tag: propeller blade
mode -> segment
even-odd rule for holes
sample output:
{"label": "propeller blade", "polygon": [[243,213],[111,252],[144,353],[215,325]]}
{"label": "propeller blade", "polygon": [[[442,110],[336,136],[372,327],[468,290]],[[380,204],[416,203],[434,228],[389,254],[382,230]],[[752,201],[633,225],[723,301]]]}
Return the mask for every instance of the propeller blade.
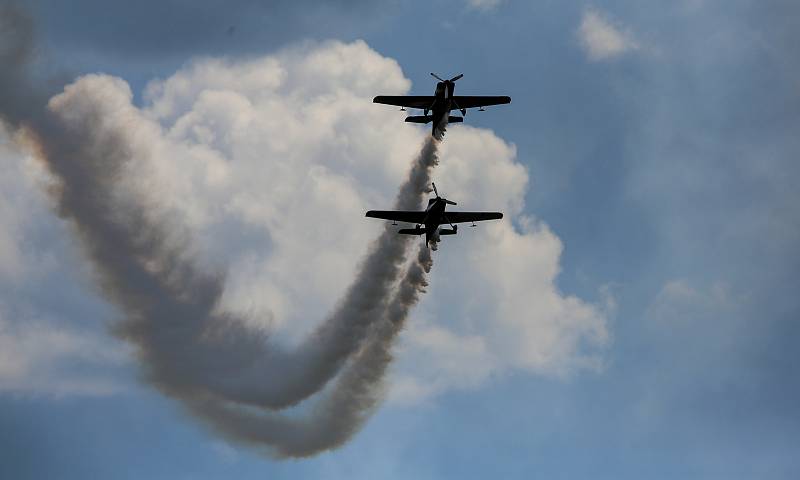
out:
{"label": "propeller blade", "polygon": [[435,78],[440,81],[444,82],[446,80],[444,80],[440,77],[434,73],[431,72],[430,74]]}
{"label": "propeller blade", "polygon": [[450,79],[450,82],[454,82],[458,80],[464,76],[463,74],[460,74]]}
{"label": "propeller blade", "polygon": [[436,187],[434,182],[432,182],[432,184],[433,190],[437,198],[439,197],[438,191]]}
{"label": "propeller blade", "polygon": [[445,199],[443,199],[444,202],[451,205],[457,205],[457,203],[456,202]]}

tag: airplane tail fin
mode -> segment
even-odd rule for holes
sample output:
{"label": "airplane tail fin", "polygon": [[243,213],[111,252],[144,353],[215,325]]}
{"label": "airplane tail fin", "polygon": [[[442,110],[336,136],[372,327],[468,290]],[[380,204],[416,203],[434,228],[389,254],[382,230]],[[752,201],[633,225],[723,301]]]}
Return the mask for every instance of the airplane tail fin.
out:
{"label": "airplane tail fin", "polygon": [[455,116],[448,116],[448,123],[456,123],[463,122],[463,117]]}
{"label": "airplane tail fin", "polygon": [[405,118],[405,122],[416,123],[426,124],[432,121],[433,117],[430,115],[426,115],[424,116],[408,116]]}

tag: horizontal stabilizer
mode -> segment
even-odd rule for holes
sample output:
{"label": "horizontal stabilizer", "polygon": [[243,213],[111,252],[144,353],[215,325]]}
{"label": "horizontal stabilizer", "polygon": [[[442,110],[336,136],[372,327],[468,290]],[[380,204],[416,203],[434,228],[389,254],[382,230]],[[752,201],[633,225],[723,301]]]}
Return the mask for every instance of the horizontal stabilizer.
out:
{"label": "horizontal stabilizer", "polygon": [[414,235],[421,235],[425,233],[425,230],[421,228],[416,228],[412,229],[400,229],[397,234]]}
{"label": "horizontal stabilizer", "polygon": [[415,123],[426,124],[432,121],[433,119],[434,118],[430,115],[425,115],[427,116],[409,116],[405,118],[405,122]]}
{"label": "horizontal stabilizer", "polygon": [[448,123],[456,123],[463,122],[463,117],[453,116],[449,116],[448,119]]}

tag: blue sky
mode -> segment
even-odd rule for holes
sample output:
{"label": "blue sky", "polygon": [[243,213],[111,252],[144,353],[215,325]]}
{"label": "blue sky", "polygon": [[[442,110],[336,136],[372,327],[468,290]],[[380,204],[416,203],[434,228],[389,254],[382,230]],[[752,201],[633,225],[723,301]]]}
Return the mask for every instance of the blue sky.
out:
{"label": "blue sky", "polygon": [[[11,478],[298,478],[444,478],[796,478],[800,470],[796,454],[800,440],[798,361],[800,254],[799,174],[800,68],[796,54],[798,6],[789,1],[568,2],[503,0],[487,4],[463,1],[401,2],[201,2],[189,10],[182,2],[62,2],[40,0],[28,5],[39,32],[41,68],[65,81],[50,81],[54,94],[77,75],[101,71],[129,82],[136,105],[147,105],[144,92],[149,81],[168,78],[198,57],[254,59],[325,40],[362,41],[380,56],[396,60],[415,94],[429,94],[434,85],[427,72],[465,76],[458,84],[459,94],[510,94],[512,105],[467,114],[466,125],[486,129],[516,149],[515,159],[530,175],[520,214],[543,221],[563,245],[555,285],[564,298],[573,295],[597,310],[610,339],[592,354],[599,367],[564,369],[509,363],[470,383],[445,383],[431,396],[411,405],[388,401],[345,447],[308,460],[277,461],[219,437],[140,379],[141,371],[108,329],[119,314],[99,294],[69,228],[56,219],[45,196],[11,189],[12,179],[4,183],[7,219],[16,219],[23,247],[11,250],[24,265],[0,269],[0,305],[8,323],[6,343],[44,334],[18,327],[25,318],[46,318],[52,324],[73,326],[105,346],[88,358],[69,349],[51,371],[32,370],[26,388],[0,382],[0,476]],[[427,327],[457,323],[435,299],[449,298],[447,266],[459,263],[460,238],[443,244],[427,298],[411,321]],[[79,393],[40,386],[77,372],[115,380],[109,392]],[[236,241],[258,249],[260,236],[241,238],[209,228],[209,251]],[[601,29],[593,54],[582,25]],[[322,290],[315,313],[324,313],[332,300]],[[420,366],[401,358],[399,369],[411,376]],[[577,342],[565,356],[571,358],[590,348]],[[460,140],[454,125],[443,143]]]}

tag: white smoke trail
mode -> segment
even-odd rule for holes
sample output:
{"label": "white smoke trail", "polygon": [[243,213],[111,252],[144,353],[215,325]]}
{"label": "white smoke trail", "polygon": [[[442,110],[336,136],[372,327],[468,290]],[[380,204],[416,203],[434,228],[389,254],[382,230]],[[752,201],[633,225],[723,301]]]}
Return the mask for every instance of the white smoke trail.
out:
{"label": "white smoke trail", "polygon": [[374,411],[383,396],[383,380],[392,359],[392,347],[395,339],[404,326],[410,310],[419,300],[419,296],[427,285],[426,274],[432,266],[431,252],[427,247],[421,244],[416,260],[411,263],[379,322],[373,323],[369,339],[359,353],[353,357],[337,378],[336,383],[326,392],[307,417],[296,419],[231,404],[212,396],[195,396],[188,399],[189,408],[205,421],[234,441],[244,441],[256,446],[270,446],[270,453],[282,457],[306,457],[343,444],[358,430]]}
{"label": "white smoke trail", "polygon": [[[262,355],[246,368],[225,376],[218,376],[205,380],[214,390],[240,402],[277,407],[288,406],[309,396],[321,388],[341,366],[348,356],[358,349],[371,323],[380,317],[386,300],[396,285],[405,256],[409,238],[398,234],[388,226],[372,245],[355,279],[335,311],[294,353],[282,352]],[[395,209],[412,210],[421,208],[424,194],[428,191],[430,183],[430,171],[437,163],[437,141],[428,137],[407,178],[400,188],[395,203]],[[271,385],[263,381],[265,377],[278,368],[277,375],[287,375],[279,382]]]}
{"label": "white smoke trail", "polygon": [[[21,128],[57,182],[56,200],[58,213],[74,227],[93,266],[100,289],[124,312],[124,319],[115,330],[136,346],[148,380],[161,390],[185,403],[191,410],[234,439],[269,445],[281,456],[303,456],[342,444],[361,425],[378,403],[380,383],[391,358],[390,345],[424,284],[423,253],[404,275],[403,267],[409,240],[386,229],[372,246],[356,278],[336,310],[298,349],[286,352],[267,342],[266,334],[246,328],[243,323],[216,311],[224,283],[222,278],[202,273],[184,253],[185,238],[170,225],[158,221],[141,201],[122,195],[124,179],[147,149],[136,140],[136,112],[103,93],[113,90],[114,78],[87,75],[47,102],[26,72],[32,37],[26,17],[13,7],[0,8],[0,63],[0,117],[13,127]],[[395,202],[397,209],[420,209],[436,160],[437,141],[428,138]],[[309,418],[301,421],[275,416],[254,415],[244,404],[275,409],[293,405],[321,390],[339,373]]]}

